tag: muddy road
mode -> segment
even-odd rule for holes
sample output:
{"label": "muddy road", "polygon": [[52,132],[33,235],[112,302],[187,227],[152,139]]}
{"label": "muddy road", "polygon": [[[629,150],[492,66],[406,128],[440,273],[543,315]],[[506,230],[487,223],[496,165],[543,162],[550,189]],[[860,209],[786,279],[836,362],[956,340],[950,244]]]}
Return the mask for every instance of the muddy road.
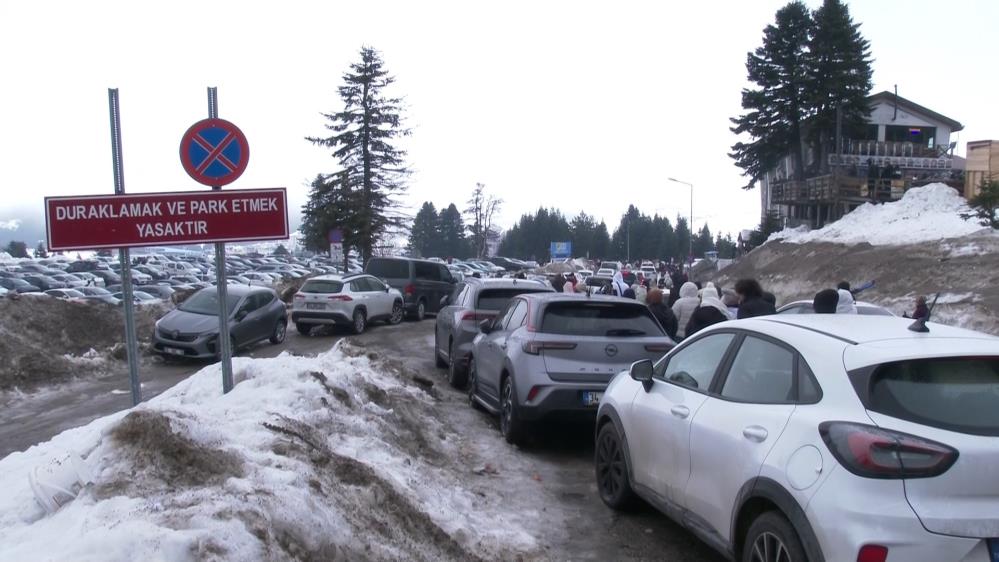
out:
{"label": "muddy road", "polygon": [[[494,418],[470,408],[465,394],[448,386],[444,371],[435,368],[432,354],[433,318],[421,323],[405,322],[398,326],[374,325],[362,336],[350,336],[353,342],[384,358],[403,363],[405,375],[431,380],[438,400],[435,407],[441,420],[462,438],[460,461],[468,466],[463,485],[501,493],[513,509],[541,512],[550,525],[530,531],[542,548],[541,559],[564,560],[624,560],[719,561],[723,558],[658,512],[648,507],[624,515],[611,511],[602,504],[594,482],[592,428],[584,425],[551,425],[543,427],[530,447],[520,448],[505,444]],[[39,443],[66,429],[82,425],[94,419],[131,406],[126,368],[96,379],[79,380],[25,395],[7,395],[0,407],[0,458]],[[299,355],[313,355],[326,351],[347,333],[336,331],[305,337],[290,329],[283,345],[261,344],[238,354],[242,357],[272,357],[284,351]],[[199,370],[204,363],[167,363],[145,360],[141,367],[143,398],[148,400]]]}

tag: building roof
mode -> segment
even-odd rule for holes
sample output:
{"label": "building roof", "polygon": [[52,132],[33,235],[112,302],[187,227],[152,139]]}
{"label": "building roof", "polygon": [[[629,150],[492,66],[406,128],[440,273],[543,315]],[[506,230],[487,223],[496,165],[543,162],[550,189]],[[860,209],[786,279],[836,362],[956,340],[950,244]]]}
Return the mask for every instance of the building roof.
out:
{"label": "building roof", "polygon": [[898,106],[909,111],[919,113],[950,126],[952,132],[963,131],[963,125],[959,122],[929,109],[889,91],[883,91],[868,97],[868,101],[873,104],[874,102],[881,101],[892,104],[897,100]]}

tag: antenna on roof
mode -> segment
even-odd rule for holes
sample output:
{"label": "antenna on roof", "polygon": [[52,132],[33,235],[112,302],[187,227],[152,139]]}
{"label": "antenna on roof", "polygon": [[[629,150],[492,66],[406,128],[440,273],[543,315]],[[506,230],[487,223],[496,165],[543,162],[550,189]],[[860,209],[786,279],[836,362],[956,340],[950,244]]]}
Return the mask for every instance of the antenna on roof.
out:
{"label": "antenna on roof", "polygon": [[925,318],[919,318],[908,327],[908,330],[921,333],[927,333],[930,331],[926,324],[929,320],[936,303],[939,296],[939,291],[935,296],[933,302],[928,308],[927,314]]}

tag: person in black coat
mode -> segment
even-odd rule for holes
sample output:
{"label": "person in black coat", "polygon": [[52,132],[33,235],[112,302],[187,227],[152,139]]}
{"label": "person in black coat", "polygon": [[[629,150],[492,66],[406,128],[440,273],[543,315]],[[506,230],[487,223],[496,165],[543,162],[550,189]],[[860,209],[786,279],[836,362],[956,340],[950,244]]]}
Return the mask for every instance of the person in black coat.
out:
{"label": "person in black coat", "polygon": [[740,299],[740,303],[737,315],[738,319],[750,318],[759,316],[776,314],[776,309],[774,305],[764,299],[764,293],[762,288],[758,282],[754,279],[740,279],[735,284],[734,289]]}
{"label": "person in black coat", "polygon": [[664,303],[664,294],[662,290],[655,288],[649,291],[646,299],[647,305],[654,316],[664,329],[668,336],[675,341],[678,328],[678,321],[671,308]]}
{"label": "person in black coat", "polygon": [[701,289],[701,301],[699,306],[695,309],[688,322],[685,328],[685,337],[689,337],[704,328],[713,324],[730,320],[727,308],[717,296],[717,294],[713,288]]}

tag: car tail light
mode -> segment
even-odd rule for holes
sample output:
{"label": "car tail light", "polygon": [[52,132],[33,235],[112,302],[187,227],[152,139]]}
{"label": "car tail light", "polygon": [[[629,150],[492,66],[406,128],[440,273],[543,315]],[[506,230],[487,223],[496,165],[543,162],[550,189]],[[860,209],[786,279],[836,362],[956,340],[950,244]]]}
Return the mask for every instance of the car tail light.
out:
{"label": "car tail light", "polygon": [[304,300],[305,296],[303,294],[297,293],[294,295],[294,299],[297,300]]}
{"label": "car tail light", "polygon": [[944,473],[955,463],[959,455],[958,451],[946,445],[911,435],[863,424],[848,422],[825,422],[819,425],[820,433],[828,448],[844,468],[859,476],[871,478],[893,479],[934,477]]}
{"label": "car tail light", "polygon": [[346,302],[354,300],[348,295],[332,295],[328,297],[328,300],[333,301],[342,301]]}
{"label": "car tail light", "polygon": [[462,314],[460,320],[463,322],[469,322],[476,323],[489,319],[494,319],[496,315],[492,313],[483,313],[472,311],[467,311]]}
{"label": "car tail light", "polygon": [[415,292],[415,285],[413,284],[407,284],[404,288],[404,294],[408,296],[412,296]]}
{"label": "car tail light", "polygon": [[866,545],[860,548],[857,558],[857,562],[885,562],[888,554],[888,548],[880,545]]}
{"label": "car tail light", "polygon": [[650,344],[645,346],[645,350],[651,352],[660,352],[664,353],[670,350],[673,346],[669,344]]}
{"label": "car tail light", "polygon": [[542,350],[571,350],[576,348],[577,344],[570,342],[562,342],[540,341],[527,341],[523,345],[523,352],[534,355],[539,355]]}

